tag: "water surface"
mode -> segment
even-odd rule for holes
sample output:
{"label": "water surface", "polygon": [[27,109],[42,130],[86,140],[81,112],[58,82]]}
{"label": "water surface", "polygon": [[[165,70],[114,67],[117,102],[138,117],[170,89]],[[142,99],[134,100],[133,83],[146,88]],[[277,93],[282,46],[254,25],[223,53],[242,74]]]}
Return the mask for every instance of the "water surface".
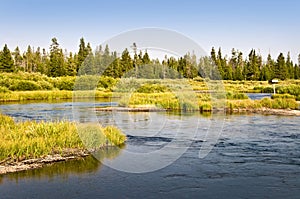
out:
{"label": "water surface", "polygon": [[[102,161],[114,161],[125,156],[125,151],[146,153],[160,149],[174,140],[174,132],[180,132],[183,140],[190,141],[189,133],[197,128],[197,133],[186,152],[177,160],[165,168],[152,172],[136,174],[119,171],[111,168],[91,157],[84,160],[73,161],[65,163],[60,163],[40,169],[5,175],[0,178],[0,198],[199,198],[203,197],[212,198],[299,198],[300,192],[300,128],[299,117],[293,116],[235,115],[230,115],[220,118],[220,122],[225,121],[222,133],[211,152],[203,159],[199,159],[199,151],[205,143],[204,135],[208,128],[212,118],[204,117],[197,113],[181,114],[163,113],[124,113],[116,115],[112,119],[110,113],[97,113],[98,119],[105,123],[110,123],[117,118],[117,124],[129,136],[126,146],[117,152],[99,152],[98,157],[102,157]],[[72,119],[71,104],[66,103],[52,104],[45,104],[4,105],[0,107],[2,112],[14,116],[17,120],[32,119],[40,120],[43,116],[42,112],[46,110],[48,117],[67,118]],[[23,117],[22,111],[31,117]],[[198,127],[192,124],[199,122]],[[92,105],[85,102],[84,106]]]}

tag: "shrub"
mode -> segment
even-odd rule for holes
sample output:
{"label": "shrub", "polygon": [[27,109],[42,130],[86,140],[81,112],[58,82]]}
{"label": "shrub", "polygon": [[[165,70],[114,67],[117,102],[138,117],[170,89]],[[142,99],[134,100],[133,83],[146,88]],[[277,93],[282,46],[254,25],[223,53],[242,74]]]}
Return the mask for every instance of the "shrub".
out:
{"label": "shrub", "polygon": [[19,81],[15,81],[14,84],[9,87],[10,90],[15,91],[29,91],[40,90],[41,88],[36,82],[28,80],[21,80]]}
{"label": "shrub", "polygon": [[110,90],[116,85],[117,81],[115,78],[106,76],[101,76],[99,80],[98,86],[96,87],[100,88],[98,87],[102,88],[101,87],[106,89],[110,89]]}
{"label": "shrub", "polygon": [[265,87],[260,91],[263,93],[273,93],[274,91],[275,90],[271,87]]}
{"label": "shrub", "polygon": [[38,83],[42,90],[52,90],[54,87],[52,83],[42,80],[43,81],[39,81]]}
{"label": "shrub", "polygon": [[203,112],[208,112],[212,111],[212,107],[211,104],[207,103],[203,103],[205,104],[200,105],[200,111]]}
{"label": "shrub", "polygon": [[134,91],[139,88],[141,84],[135,79],[133,78],[123,78],[118,82],[113,90],[113,91],[118,92],[130,92]]}
{"label": "shrub", "polygon": [[281,86],[277,88],[276,89],[277,93],[280,94],[290,94],[296,96],[300,95],[300,86],[296,85],[289,85],[287,86]]}
{"label": "shrub", "polygon": [[72,90],[74,89],[75,79],[77,77],[58,77],[60,78],[56,78],[54,82],[54,86],[60,90]]}
{"label": "shrub", "polygon": [[95,90],[97,87],[99,80],[99,76],[87,75],[82,75],[84,76],[74,77],[75,83],[75,84],[72,89],[79,90]]}
{"label": "shrub", "polygon": [[0,86],[0,93],[9,93],[11,91],[6,87]]}

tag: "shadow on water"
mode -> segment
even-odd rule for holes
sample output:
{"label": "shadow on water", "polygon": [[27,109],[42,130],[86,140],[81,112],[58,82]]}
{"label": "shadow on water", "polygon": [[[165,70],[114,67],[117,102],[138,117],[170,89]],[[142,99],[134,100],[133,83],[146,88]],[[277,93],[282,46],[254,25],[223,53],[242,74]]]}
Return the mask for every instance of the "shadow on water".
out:
{"label": "shadow on water", "polygon": [[0,177],[0,184],[4,183],[6,179],[7,180],[14,181],[17,185],[19,180],[30,179],[34,178],[39,180],[44,179],[54,179],[58,176],[63,179],[67,179],[72,176],[77,175],[77,176],[81,175],[85,175],[88,173],[96,173],[101,169],[102,165],[101,161],[108,159],[113,159],[119,156],[122,148],[114,147],[104,148],[99,150],[91,155],[84,158],[79,159],[60,162],[55,163],[46,165],[41,168],[13,173],[7,174]]}

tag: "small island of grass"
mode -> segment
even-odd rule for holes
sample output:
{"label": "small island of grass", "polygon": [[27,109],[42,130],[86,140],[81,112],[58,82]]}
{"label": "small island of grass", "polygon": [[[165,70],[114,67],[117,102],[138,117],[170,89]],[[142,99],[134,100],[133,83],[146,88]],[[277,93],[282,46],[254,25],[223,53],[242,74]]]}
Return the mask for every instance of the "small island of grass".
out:
{"label": "small island of grass", "polygon": [[113,126],[101,127],[95,124],[77,124],[73,122],[62,121],[52,122],[38,122],[34,121],[16,122],[11,117],[0,114],[0,174],[34,168],[42,166],[43,164],[82,157],[89,155],[90,151],[94,151],[101,148],[109,146],[120,146],[124,144],[126,140],[126,137],[120,130]]}

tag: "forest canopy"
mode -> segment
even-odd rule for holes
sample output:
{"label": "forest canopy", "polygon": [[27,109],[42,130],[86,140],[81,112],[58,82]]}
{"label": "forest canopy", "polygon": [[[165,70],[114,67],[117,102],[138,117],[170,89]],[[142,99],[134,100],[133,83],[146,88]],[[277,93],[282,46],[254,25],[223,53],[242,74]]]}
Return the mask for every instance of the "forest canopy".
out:
{"label": "forest canopy", "polygon": [[[97,46],[93,52],[90,42],[86,44],[84,37],[80,39],[78,52],[74,53],[62,49],[59,44],[57,39],[53,37],[50,47],[48,51],[39,47],[35,48],[29,45],[25,52],[21,52],[18,46],[12,52],[6,44],[0,52],[0,72],[15,72],[22,71],[32,73],[40,73],[52,77],[100,74],[116,78],[122,77],[153,78],[194,78],[199,76],[212,79],[235,80],[258,80],[262,81],[269,80],[276,78],[283,80],[288,79],[300,79],[300,74],[299,63],[293,63],[289,52],[287,55],[280,53],[277,58],[272,58],[270,54],[265,59],[253,48],[248,55],[244,55],[243,53],[233,48],[230,56],[223,56],[221,48],[217,50],[213,47],[209,56],[203,57],[197,57],[197,55],[188,52],[182,57],[176,58],[167,56],[161,61],[156,58],[150,57],[147,51],[139,51],[131,55],[128,49],[125,49],[119,57],[116,51],[111,52],[108,46]],[[210,71],[217,71],[217,75]]]}

